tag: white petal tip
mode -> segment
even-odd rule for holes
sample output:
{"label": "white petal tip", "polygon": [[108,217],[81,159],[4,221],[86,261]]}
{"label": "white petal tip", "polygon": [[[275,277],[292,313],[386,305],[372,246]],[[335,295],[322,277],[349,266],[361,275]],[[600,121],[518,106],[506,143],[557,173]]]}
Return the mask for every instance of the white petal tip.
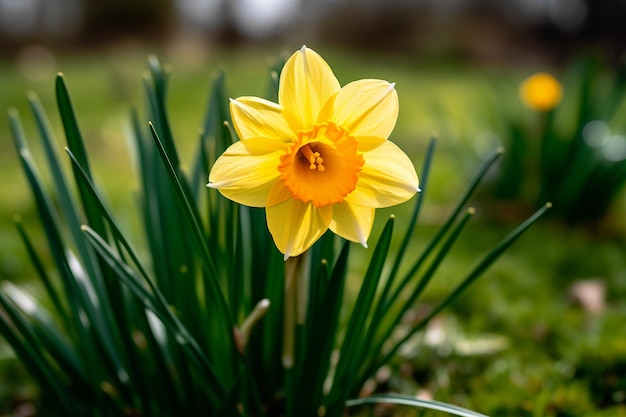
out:
{"label": "white petal tip", "polygon": [[286,262],[290,257],[290,255],[286,253],[285,255],[284,253],[284,261]]}
{"label": "white petal tip", "polygon": [[394,89],[396,84],[395,82],[391,82],[390,85],[390,89]]}
{"label": "white petal tip", "polygon": [[363,247],[367,249],[368,247],[367,242],[365,241],[361,241],[363,242],[360,242]]}

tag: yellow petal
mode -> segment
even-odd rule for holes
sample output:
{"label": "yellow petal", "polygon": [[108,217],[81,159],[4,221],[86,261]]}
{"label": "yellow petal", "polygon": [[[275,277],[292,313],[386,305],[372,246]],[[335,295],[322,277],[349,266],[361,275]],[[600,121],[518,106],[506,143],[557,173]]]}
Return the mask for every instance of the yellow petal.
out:
{"label": "yellow petal", "polygon": [[336,95],[329,100],[320,114],[319,121],[331,120],[350,131],[353,136],[374,136],[384,138],[388,138],[395,126],[399,109],[398,95],[395,89],[395,84],[380,80],[366,79],[352,82],[343,87]]}
{"label": "yellow petal", "polygon": [[243,141],[239,141],[230,146],[217,160],[210,171],[208,187],[218,189],[224,196],[240,204],[255,207],[264,207],[270,190],[280,175],[277,168],[280,161],[280,156],[285,152],[286,145],[280,141],[261,138],[254,138]]}
{"label": "yellow petal", "polygon": [[285,259],[300,255],[314,244],[324,233],[328,228],[332,215],[332,206],[317,208],[310,203],[305,203],[301,201],[292,199],[288,199],[282,203],[266,208],[266,214],[268,227],[271,234],[278,249],[285,255]]}
{"label": "yellow petal", "polygon": [[276,182],[270,190],[265,207],[270,207],[282,203],[287,200],[293,198],[293,194],[286,186],[282,179]]}
{"label": "yellow petal", "polygon": [[374,208],[358,206],[345,201],[341,203],[333,205],[332,219],[330,223],[329,228],[336,234],[348,240],[360,243],[367,248],[367,240],[371,231],[374,219],[375,210]]}
{"label": "yellow petal", "polygon": [[319,112],[326,101],[334,94],[340,90],[340,85],[328,64],[314,51],[303,46],[303,47],[289,58],[281,72],[279,87],[279,103],[283,111],[284,116],[291,128],[295,131],[310,129],[317,120]]}
{"label": "yellow petal", "polygon": [[241,97],[236,99],[232,99],[230,103],[230,109],[234,126],[239,136],[242,140],[258,137],[270,138],[288,142],[294,139],[295,135],[283,117],[281,107],[274,103],[257,97]]}
{"label": "yellow petal", "polygon": [[408,156],[393,143],[379,138],[380,146],[363,153],[365,163],[354,191],[345,197],[344,201],[361,206],[375,208],[392,206],[403,202],[411,198],[419,189],[418,178],[414,167]]}

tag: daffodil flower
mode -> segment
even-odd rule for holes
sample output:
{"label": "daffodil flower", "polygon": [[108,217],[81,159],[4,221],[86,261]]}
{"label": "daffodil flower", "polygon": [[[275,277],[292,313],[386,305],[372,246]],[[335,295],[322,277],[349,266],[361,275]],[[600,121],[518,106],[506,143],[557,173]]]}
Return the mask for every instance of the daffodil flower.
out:
{"label": "daffodil flower", "polygon": [[520,85],[519,92],[522,102],[528,107],[534,110],[544,112],[552,109],[558,105],[562,97],[562,88],[559,82],[551,75],[543,72],[535,74],[528,78]]}
{"label": "daffodil flower", "polygon": [[313,50],[303,47],[288,59],[281,73],[278,94],[278,104],[256,97],[231,98],[230,107],[233,123],[240,140],[229,147],[215,162],[209,176],[209,187],[217,189],[226,197],[241,204],[254,207],[265,207],[268,227],[277,247],[287,258],[300,255],[314,244],[328,229],[345,239],[366,245],[373,223],[375,208],[393,206],[409,199],[419,190],[416,170],[407,155],[387,139],[395,126],[398,114],[398,96],[393,83],[372,79],[358,80],[341,87],[328,64]]}

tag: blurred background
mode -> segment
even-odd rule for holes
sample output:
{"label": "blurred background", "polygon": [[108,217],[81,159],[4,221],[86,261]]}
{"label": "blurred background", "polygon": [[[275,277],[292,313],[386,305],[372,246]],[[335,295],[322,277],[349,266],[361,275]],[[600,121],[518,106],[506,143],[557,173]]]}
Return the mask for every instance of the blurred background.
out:
{"label": "blurred background", "polygon": [[[330,64],[342,85],[360,78],[380,78],[395,82],[400,98],[400,118],[392,138],[412,157],[419,172],[429,137],[438,136],[438,148],[430,181],[424,188],[429,196],[414,244],[420,247],[443,220],[484,157],[500,145],[507,151],[472,202],[480,213],[440,273],[422,306],[437,298],[507,232],[545,201],[555,202],[552,214],[533,227],[480,281],[402,352],[395,365],[380,372],[379,389],[403,392],[457,404],[494,416],[626,416],[626,292],[625,223],[626,139],[624,51],[626,44],[626,0],[201,0],[0,0],[0,109],[17,108],[36,157],[41,154],[26,96],[35,91],[47,110],[61,149],[65,142],[55,103],[54,79],[57,72],[64,72],[101,186],[127,228],[139,229],[127,207],[134,206],[132,154],[127,145],[130,110],[143,108],[142,77],[148,55],[155,54],[171,66],[169,101],[172,127],[186,160],[190,160],[202,122],[214,71],[225,71],[229,95],[267,95],[269,67],[304,44],[318,51]],[[6,116],[0,117],[0,279],[21,283],[36,294],[35,275],[11,219],[18,213],[27,227],[37,234],[38,220],[14,150]],[[36,415],[33,406],[39,394],[4,341],[0,341],[0,415]],[[547,110],[524,104],[519,95],[520,84],[538,71],[553,74],[563,93]],[[401,218],[409,206],[379,212],[379,220],[394,212]]]}
{"label": "blurred background", "polygon": [[504,3],[493,0],[390,0],[385,2],[374,0],[164,0],[107,1],[71,0],[1,0],[0,5],[0,28],[3,46],[11,47],[37,41],[56,46],[87,45],[99,42],[106,43],[126,37],[149,37],[153,40],[164,41],[179,33],[194,33],[214,42],[230,44],[255,40],[325,41],[367,49],[374,47],[397,50],[435,49],[437,44],[447,42],[456,53],[477,54],[477,58],[509,50],[503,57],[521,57],[506,46],[508,41],[517,40],[516,49],[526,53],[537,53],[536,46],[543,45],[545,54],[558,51],[559,58],[576,50],[580,42],[596,41],[613,43],[615,48],[623,38],[624,2],[605,0],[514,0]]}

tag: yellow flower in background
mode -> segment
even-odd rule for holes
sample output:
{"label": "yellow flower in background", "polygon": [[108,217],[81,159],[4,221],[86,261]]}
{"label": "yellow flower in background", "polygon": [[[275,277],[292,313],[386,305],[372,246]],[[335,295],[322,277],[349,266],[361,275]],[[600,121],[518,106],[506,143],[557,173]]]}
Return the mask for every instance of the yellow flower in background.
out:
{"label": "yellow flower in background", "polygon": [[418,190],[418,179],[413,165],[405,153],[387,139],[394,127],[398,116],[398,99],[394,84],[380,80],[366,79],[353,82],[341,87],[328,64],[313,50],[303,47],[288,59],[281,73],[277,104],[257,97],[242,97],[231,100],[230,109],[234,125],[240,140],[229,147],[216,161],[209,176],[209,187],[218,189],[224,196],[240,204],[255,207],[265,207],[268,227],[277,247],[287,258],[299,255],[309,248],[329,229],[343,238],[366,245],[374,219],[374,209],[399,204],[411,198]]}
{"label": "yellow flower in background", "polygon": [[537,73],[526,79],[521,85],[519,91],[520,97],[522,101],[527,107],[539,111],[547,111],[553,109],[560,101],[562,97],[562,88],[559,82],[551,75],[547,73]]}

